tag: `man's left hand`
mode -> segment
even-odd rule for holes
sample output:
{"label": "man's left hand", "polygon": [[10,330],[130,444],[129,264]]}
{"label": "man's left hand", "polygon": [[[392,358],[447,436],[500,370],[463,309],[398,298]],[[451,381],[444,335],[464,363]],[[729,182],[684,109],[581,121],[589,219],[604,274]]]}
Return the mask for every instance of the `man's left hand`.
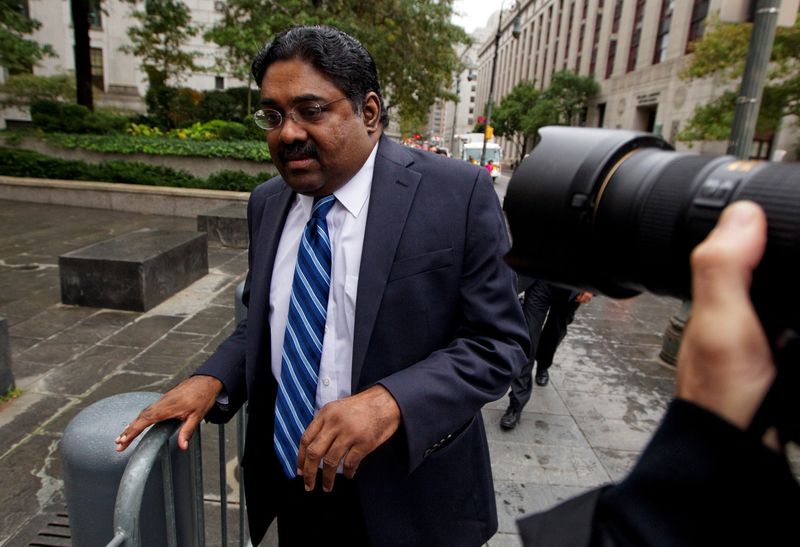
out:
{"label": "man's left hand", "polygon": [[376,385],[360,393],[325,405],[315,417],[301,437],[299,446],[297,474],[304,477],[305,490],[309,491],[314,490],[318,467],[323,461],[323,490],[329,493],[332,489],[339,463],[343,461],[344,476],[352,478],[364,457],[373,451],[390,438],[398,428],[401,420],[400,410],[395,400],[388,390],[380,385]]}

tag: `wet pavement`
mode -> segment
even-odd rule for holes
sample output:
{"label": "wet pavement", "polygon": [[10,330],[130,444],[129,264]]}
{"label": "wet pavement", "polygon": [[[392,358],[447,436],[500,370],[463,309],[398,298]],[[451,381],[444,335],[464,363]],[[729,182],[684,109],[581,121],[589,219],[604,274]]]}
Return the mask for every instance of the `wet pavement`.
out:
{"label": "wet pavement", "polygon": [[[65,427],[82,408],[109,395],[134,391],[166,391],[202,362],[233,327],[233,294],[246,269],[247,251],[209,244],[209,274],[147,313],[61,305],[57,257],[68,251],[140,228],[195,230],[195,220],[49,205],[0,201],[0,315],[9,321],[13,373],[23,395],[0,406],[0,546],[69,545],[61,468],[57,448]],[[644,295],[624,302],[598,297],[580,308],[551,368],[551,384],[537,387],[518,427],[510,432],[500,430],[498,423],[507,403],[506,398],[486,406],[484,414],[492,455],[500,528],[490,547],[519,545],[514,520],[527,512],[543,509],[585,490],[622,477],[632,465],[659,420],[674,389],[673,371],[660,360],[661,336],[680,303],[673,299]],[[207,545],[220,545],[215,453],[216,431],[210,427],[204,429]],[[232,541],[238,538],[233,504],[228,534]],[[228,491],[229,498],[236,499],[235,479]],[[235,451],[234,438],[228,437],[229,456]]]}

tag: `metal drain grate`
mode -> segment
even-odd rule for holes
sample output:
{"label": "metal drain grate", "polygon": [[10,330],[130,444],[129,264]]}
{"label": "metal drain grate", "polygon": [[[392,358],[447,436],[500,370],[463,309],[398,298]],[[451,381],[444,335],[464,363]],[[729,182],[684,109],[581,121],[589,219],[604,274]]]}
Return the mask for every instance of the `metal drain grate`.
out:
{"label": "metal drain grate", "polygon": [[51,515],[51,517],[48,521],[43,530],[37,533],[34,539],[28,543],[28,547],[71,547],[71,537],[67,512],[60,512]]}

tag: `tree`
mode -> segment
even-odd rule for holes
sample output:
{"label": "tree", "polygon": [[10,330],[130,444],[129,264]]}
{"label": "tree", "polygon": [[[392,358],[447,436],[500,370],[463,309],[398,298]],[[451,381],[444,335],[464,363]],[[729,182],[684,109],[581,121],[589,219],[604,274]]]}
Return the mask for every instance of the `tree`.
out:
{"label": "tree", "polygon": [[588,102],[600,92],[600,85],[590,76],[582,76],[567,70],[563,70],[554,74],[548,87],[544,94],[546,99],[550,101],[557,115],[557,124],[570,125],[578,123],[578,116],[588,108]]}
{"label": "tree", "polygon": [[[191,13],[182,0],[145,0],[144,11],[135,10],[132,15],[141,25],[128,28],[128,34],[132,45],[120,47],[121,51],[137,56],[141,59],[141,65],[147,77],[149,85],[145,98],[149,114],[155,123],[163,127],[174,127],[189,120],[200,99],[190,90],[177,88],[168,84],[179,84],[186,73],[198,69],[194,61],[199,54],[184,47],[185,43],[199,32],[199,28],[191,23]],[[136,0],[126,0],[134,5]]]}
{"label": "tree", "polygon": [[577,122],[579,114],[586,110],[589,101],[599,92],[599,85],[593,78],[580,76],[568,71],[562,71],[553,75],[550,86],[545,91],[539,91],[532,81],[522,81],[506,95],[493,113],[493,122],[495,133],[511,140],[516,145],[520,160],[535,141],[539,128],[548,125],[569,125]]}
{"label": "tree", "polygon": [[528,150],[528,146],[540,126],[537,119],[532,114],[538,111],[536,107],[543,100],[542,93],[537,89],[533,81],[522,81],[513,88],[501,101],[498,107],[493,110],[493,124],[495,133],[508,139],[516,146],[520,160]]}
{"label": "tree", "polygon": [[[77,103],[84,106],[93,111],[93,97],[91,67],[91,54],[89,28],[90,28],[89,17],[91,0],[71,0],[71,12],[73,23],[76,93]],[[99,7],[99,0],[96,1],[96,7]]]}
{"label": "tree", "polygon": [[40,27],[41,23],[37,20],[30,18],[27,13],[27,3],[20,0],[0,0],[0,64],[6,68],[10,74],[30,73],[35,65],[46,56],[55,57],[56,53],[49,44],[41,45],[27,36]]}
{"label": "tree", "polygon": [[38,101],[62,102],[74,95],[75,85],[75,79],[70,75],[39,76],[31,74],[19,74],[10,77],[4,84],[0,85],[0,108],[13,107],[22,108]]}
{"label": "tree", "polygon": [[450,22],[453,11],[453,0],[417,0],[400,2],[396,0],[268,0],[227,0],[222,19],[206,33],[206,37],[224,48],[223,62],[231,72],[240,77],[244,75],[257,51],[279,31],[293,24],[331,24],[359,39],[374,57],[382,81],[387,108],[396,110],[403,126],[412,127],[427,115],[429,108],[437,98],[453,98],[448,90],[453,75],[461,65],[453,46],[468,43],[469,38],[463,30]]}
{"label": "tree", "polygon": [[[800,58],[797,53],[800,49],[800,18],[792,28],[778,27],[772,52],[770,69],[768,73],[756,128],[756,134],[768,135],[776,131],[783,117],[789,115],[800,115]],[[702,38],[692,44],[692,55],[681,76],[688,81],[712,76],[733,82],[739,81],[743,73],[753,25],[749,23],[725,23],[715,20],[710,22]],[[676,137],[682,141],[711,140],[726,140],[730,136],[737,92],[728,90],[706,104],[697,106],[687,124]]]}
{"label": "tree", "polygon": [[[163,86],[169,83],[180,83],[186,73],[198,68],[194,61],[199,53],[185,50],[185,43],[199,32],[199,28],[191,24],[191,13],[182,0],[145,0],[144,11],[135,10],[132,15],[141,25],[128,28],[128,34],[132,45],[121,46],[120,50],[140,58],[142,67],[148,79],[150,86]],[[137,0],[126,0],[134,5]]]}

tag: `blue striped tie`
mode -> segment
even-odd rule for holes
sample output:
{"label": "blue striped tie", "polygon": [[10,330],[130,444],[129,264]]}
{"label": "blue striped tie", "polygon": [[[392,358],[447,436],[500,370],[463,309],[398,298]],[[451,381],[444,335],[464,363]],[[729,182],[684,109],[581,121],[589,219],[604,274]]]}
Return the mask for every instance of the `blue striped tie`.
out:
{"label": "blue striped tie", "polygon": [[279,387],[276,403],[274,443],[277,456],[287,476],[291,479],[296,474],[299,439],[313,418],[330,284],[331,258],[331,249],[327,226],[326,216],[335,202],[333,194],[315,200],[310,218],[304,230],[298,252],[296,267],[292,285],[287,323],[283,346]]}

